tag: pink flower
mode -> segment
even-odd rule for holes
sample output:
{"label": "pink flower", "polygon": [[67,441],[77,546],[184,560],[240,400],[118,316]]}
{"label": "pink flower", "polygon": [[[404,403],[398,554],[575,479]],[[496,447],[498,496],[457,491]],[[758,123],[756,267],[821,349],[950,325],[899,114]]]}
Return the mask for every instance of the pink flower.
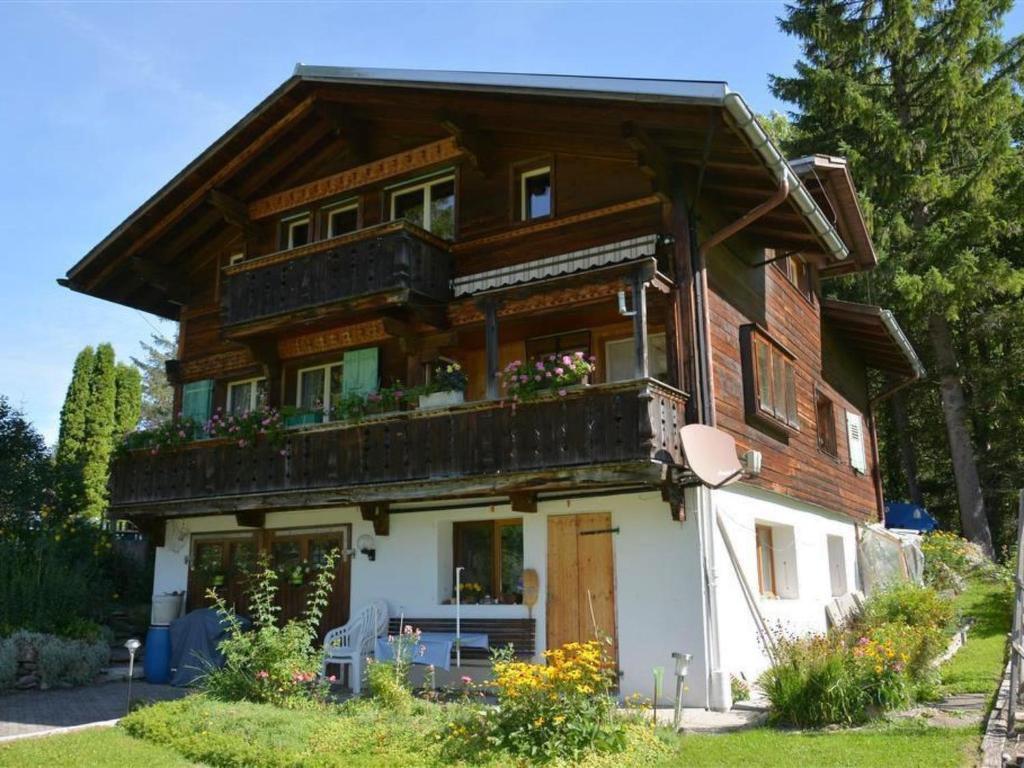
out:
{"label": "pink flower", "polygon": [[584,356],[584,352],[582,351],[575,351],[574,356],[578,359],[582,359]]}
{"label": "pink flower", "polygon": [[544,369],[544,365],[541,361],[537,361],[535,364],[535,368],[539,371],[543,371]]}
{"label": "pink flower", "polygon": [[558,390],[559,397],[560,396],[564,397],[567,393],[566,389],[562,388]]}
{"label": "pink flower", "polygon": [[556,367],[554,371],[556,375],[560,376],[564,374],[564,369],[561,367]]}
{"label": "pink flower", "polygon": [[568,366],[572,364],[572,359],[570,356],[566,355],[562,357],[562,361],[563,365]]}
{"label": "pink flower", "polygon": [[553,375],[551,371],[547,371],[546,373],[546,377],[548,378],[552,378],[553,376]]}
{"label": "pink flower", "polygon": [[327,678],[328,682],[332,683],[336,682],[336,677],[335,675],[331,675]]}
{"label": "pink flower", "polygon": [[258,679],[266,679],[269,677],[269,673],[265,670],[261,670],[255,674]]}
{"label": "pink flower", "polygon": [[470,685],[473,681],[471,677],[465,675],[460,678],[462,683],[465,685]]}
{"label": "pink flower", "polygon": [[529,377],[525,375],[520,375],[518,380],[522,383],[525,383],[529,381]]}

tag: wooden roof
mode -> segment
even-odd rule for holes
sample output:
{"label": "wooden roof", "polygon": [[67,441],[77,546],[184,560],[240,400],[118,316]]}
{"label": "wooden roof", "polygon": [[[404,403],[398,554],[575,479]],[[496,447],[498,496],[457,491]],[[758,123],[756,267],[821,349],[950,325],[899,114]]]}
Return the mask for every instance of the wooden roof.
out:
{"label": "wooden roof", "polygon": [[[412,147],[455,135],[466,157],[473,160],[478,136],[520,147],[636,162],[657,187],[668,169],[681,168],[700,180],[700,198],[728,221],[772,196],[780,172],[797,177],[786,165],[769,167],[765,157],[779,154],[767,139],[752,141],[749,125],[742,127],[723,104],[738,99],[723,83],[474,73],[404,72],[301,67],[283,84],[156,193],[68,271],[62,285],[175,320],[217,247],[222,250],[238,236],[238,229],[224,225],[256,198],[286,190],[309,180],[311,173],[336,172],[373,160],[365,151],[367,134],[383,129],[407,139]],[[839,237],[828,225],[823,232],[822,212],[802,186],[783,204],[752,224],[745,232],[767,247],[798,251],[827,267],[833,263]]]}
{"label": "wooden roof", "polygon": [[915,351],[890,311],[875,306],[830,299],[821,301],[822,320],[835,330],[855,349],[861,353],[867,365],[883,372],[898,380],[915,380],[925,376],[925,370]]}

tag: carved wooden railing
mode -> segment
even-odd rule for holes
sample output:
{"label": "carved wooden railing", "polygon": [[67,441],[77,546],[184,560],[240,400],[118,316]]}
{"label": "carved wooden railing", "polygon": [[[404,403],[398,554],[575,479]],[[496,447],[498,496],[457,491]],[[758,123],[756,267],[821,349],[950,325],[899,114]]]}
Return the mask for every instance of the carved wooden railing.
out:
{"label": "carved wooden railing", "polygon": [[424,499],[436,496],[438,483],[466,477],[494,478],[519,473],[543,473],[575,468],[635,464],[650,468],[652,463],[682,464],[679,430],[684,424],[685,394],[654,381],[646,380],[585,387],[513,407],[493,401],[475,402],[438,411],[414,411],[367,419],[358,423],[337,423],[287,431],[282,445],[261,442],[244,448],[225,440],[200,441],[183,448],[152,454],[141,450],[118,458],[112,467],[111,505],[122,510],[166,502],[220,499],[420,482]]}
{"label": "carved wooden railing", "polygon": [[288,313],[320,307],[391,291],[405,291],[433,301],[448,301],[451,295],[452,259],[446,242],[403,220],[364,229],[353,233],[264,256],[226,267],[221,295],[224,326],[233,326]]}

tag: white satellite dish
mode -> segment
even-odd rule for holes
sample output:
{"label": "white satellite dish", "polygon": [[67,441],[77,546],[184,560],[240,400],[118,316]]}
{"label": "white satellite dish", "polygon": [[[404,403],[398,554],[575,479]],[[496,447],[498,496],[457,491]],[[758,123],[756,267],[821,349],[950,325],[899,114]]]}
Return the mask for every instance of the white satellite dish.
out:
{"label": "white satellite dish", "polygon": [[713,489],[720,488],[739,479],[745,469],[737,456],[735,440],[732,436],[725,432],[703,424],[690,424],[680,430],[681,440],[686,461],[690,469],[703,484]]}

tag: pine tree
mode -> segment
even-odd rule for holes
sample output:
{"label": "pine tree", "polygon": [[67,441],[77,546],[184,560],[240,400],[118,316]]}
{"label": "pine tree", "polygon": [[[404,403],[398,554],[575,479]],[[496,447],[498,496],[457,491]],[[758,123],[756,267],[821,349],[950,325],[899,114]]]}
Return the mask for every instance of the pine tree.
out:
{"label": "pine tree", "polygon": [[115,370],[116,388],[113,437],[115,441],[120,439],[126,434],[135,430],[138,426],[140,420],[142,403],[142,378],[138,369],[132,365],[118,363]]}
{"label": "pine tree", "polygon": [[992,541],[986,510],[969,391],[979,372],[968,368],[967,333],[981,312],[1016,301],[1024,288],[1024,268],[1006,257],[1005,242],[1014,236],[1021,211],[1009,214],[1003,205],[1001,186],[1017,182],[1013,177],[1020,160],[1011,130],[1020,125],[1021,101],[1013,86],[1020,74],[1024,39],[1002,40],[1001,21],[1011,7],[1009,0],[962,0],[954,3],[925,0],[913,4],[869,0],[799,0],[788,7],[780,27],[802,40],[802,55],[793,77],[772,77],[773,93],[796,105],[795,151],[825,151],[847,156],[864,197],[882,259],[874,284],[884,301],[895,306],[929,354],[929,363],[936,378],[964,534],[992,553]]}
{"label": "pine tree", "polygon": [[87,346],[76,356],[72,376],[61,412],[59,433],[55,456],[58,498],[65,510],[74,510],[79,508],[83,500],[82,473],[87,415],[89,406],[91,383],[95,366],[95,352],[91,346]]}
{"label": "pine tree", "polygon": [[4,396],[0,396],[0,535],[25,528],[32,521],[49,499],[53,477],[53,466],[44,439],[25,418],[23,413],[14,408]]}
{"label": "pine tree", "polygon": [[115,412],[117,389],[117,378],[114,350],[110,344],[105,343],[97,346],[88,404],[82,467],[83,496],[82,514],[88,517],[99,518],[105,513],[108,494],[109,461],[113,448],[113,437],[116,425]]}
{"label": "pine tree", "polygon": [[142,399],[141,422],[144,427],[151,427],[170,420],[173,414],[173,404],[174,392],[167,379],[165,365],[167,361],[175,357],[177,346],[177,339],[153,333],[151,337],[152,343],[139,342],[145,354],[143,358],[131,357],[133,363],[142,373]]}

